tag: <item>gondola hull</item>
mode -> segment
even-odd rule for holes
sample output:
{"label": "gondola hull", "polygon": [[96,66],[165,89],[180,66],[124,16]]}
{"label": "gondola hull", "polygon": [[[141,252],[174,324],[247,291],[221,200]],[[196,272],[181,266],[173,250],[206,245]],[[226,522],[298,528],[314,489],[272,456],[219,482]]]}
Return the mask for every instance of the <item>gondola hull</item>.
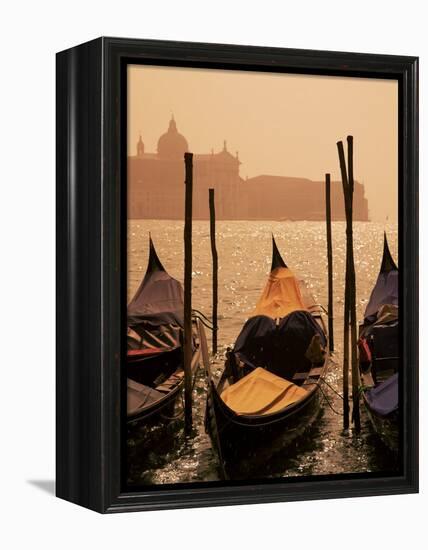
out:
{"label": "gondola hull", "polygon": [[222,469],[227,477],[239,478],[254,474],[263,466],[263,474],[267,473],[269,460],[276,454],[290,446],[305,433],[320,414],[322,398],[322,393],[318,387],[300,402],[293,405],[275,415],[263,416],[244,416],[238,415],[225,406],[213,383],[211,382],[207,407],[206,426],[217,449]]}
{"label": "gondola hull", "polygon": [[386,416],[381,416],[374,411],[367,400],[365,392],[363,392],[363,402],[369,419],[374,430],[385,446],[391,451],[397,454],[399,446],[399,427],[398,410]]}
{"label": "gondola hull", "polygon": [[375,390],[381,387],[381,383],[392,379],[392,373],[399,372],[400,361],[398,349],[398,341],[397,324],[398,314],[393,315],[394,308],[398,308],[398,268],[391,255],[388,244],[386,234],[384,234],[383,255],[379,275],[368,302],[364,315],[364,319],[360,327],[360,369],[361,383],[363,388],[362,399],[369,418],[374,430],[384,444],[392,451],[397,453],[399,446],[399,427],[398,394],[396,394],[391,406],[387,409],[383,408],[382,415],[370,404],[369,393],[371,388]]}
{"label": "gondola hull", "polygon": [[[128,427],[140,429],[146,425],[150,426],[157,422],[161,422],[166,423],[176,418],[177,414],[175,411],[175,407],[178,400],[182,395],[184,390],[184,373],[181,364],[173,374],[175,377],[180,376],[180,381],[167,393],[160,399],[147,407],[139,413],[134,415],[128,415],[127,422]],[[201,328],[199,324],[195,336],[195,348],[193,353],[191,366],[192,376],[195,376],[200,364],[201,355],[200,344],[200,332]]]}
{"label": "gondola hull", "polygon": [[[274,414],[264,415],[238,415],[225,404],[218,390],[222,385],[222,380],[216,385],[210,376],[209,381],[205,422],[205,426],[219,459],[222,477],[238,479],[256,475],[259,471],[263,476],[269,472],[269,462],[275,455],[293,445],[311,426],[321,413],[321,408],[324,398],[321,386],[327,373],[329,361],[329,353],[327,348],[324,364],[313,371],[314,377],[308,377],[307,383],[308,395],[299,401]],[[326,328],[321,313],[317,310],[312,314],[322,330],[326,333]],[[309,303],[312,298],[307,293],[306,298]]]}
{"label": "gondola hull", "polygon": [[127,418],[127,424],[129,428],[141,428],[145,426],[149,426],[162,421],[167,421],[172,418],[173,418],[176,404],[183,390],[183,383],[180,383],[175,389],[165,396],[165,398],[155,404],[137,415]]}

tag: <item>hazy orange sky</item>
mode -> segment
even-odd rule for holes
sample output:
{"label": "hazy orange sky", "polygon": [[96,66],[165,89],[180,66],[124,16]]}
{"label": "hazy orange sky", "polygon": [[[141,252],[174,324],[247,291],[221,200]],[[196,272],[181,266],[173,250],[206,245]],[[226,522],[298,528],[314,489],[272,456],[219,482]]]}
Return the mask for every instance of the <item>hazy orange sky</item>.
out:
{"label": "hazy orange sky", "polygon": [[238,150],[241,163],[240,175],[245,178],[264,174],[303,177],[323,181],[325,172],[330,172],[333,179],[340,179],[336,142],[351,133],[354,137],[354,177],[364,184],[369,206],[369,215],[372,220],[397,220],[398,173],[398,81],[388,80],[296,75],[132,65],[128,69],[128,152],[134,155],[140,131],[147,152],[156,152],[158,137],[167,130],[169,120],[173,112],[180,133],[185,136],[193,153],[208,153],[213,149],[218,152],[226,139],[228,149],[233,155]]}

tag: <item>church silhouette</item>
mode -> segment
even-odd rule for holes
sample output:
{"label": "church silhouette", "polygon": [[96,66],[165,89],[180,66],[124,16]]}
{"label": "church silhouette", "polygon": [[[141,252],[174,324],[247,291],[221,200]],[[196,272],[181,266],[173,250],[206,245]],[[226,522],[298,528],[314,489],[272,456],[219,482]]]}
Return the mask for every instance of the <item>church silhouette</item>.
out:
{"label": "church silhouette", "polygon": [[[222,149],[205,154],[194,154],[193,159],[194,180],[193,213],[194,219],[209,219],[208,188],[214,188],[216,200],[216,218],[228,220],[325,220],[325,208],[324,182],[301,178],[272,175],[262,175],[245,179],[240,176],[240,161],[238,151],[233,155],[228,150],[225,140]],[[128,218],[139,219],[184,219],[184,153],[189,151],[189,146],[185,137],[178,131],[176,121],[172,115],[167,131],[159,137],[156,154],[146,152],[141,134],[137,143],[135,155],[128,156],[127,172],[128,180]],[[364,185],[355,181],[354,192],[354,221],[368,221],[368,204],[364,194]],[[335,181],[331,186],[332,220],[345,220],[342,183]]]}

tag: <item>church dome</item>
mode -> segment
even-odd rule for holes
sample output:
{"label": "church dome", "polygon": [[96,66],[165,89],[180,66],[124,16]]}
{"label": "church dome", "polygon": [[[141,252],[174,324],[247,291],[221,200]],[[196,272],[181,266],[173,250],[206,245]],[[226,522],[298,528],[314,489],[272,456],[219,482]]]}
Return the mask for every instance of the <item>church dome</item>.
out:
{"label": "church dome", "polygon": [[159,138],[157,148],[158,155],[163,158],[170,159],[176,159],[183,160],[184,156],[184,153],[188,151],[188,144],[184,136],[179,133],[173,116],[170,121],[168,131]]}

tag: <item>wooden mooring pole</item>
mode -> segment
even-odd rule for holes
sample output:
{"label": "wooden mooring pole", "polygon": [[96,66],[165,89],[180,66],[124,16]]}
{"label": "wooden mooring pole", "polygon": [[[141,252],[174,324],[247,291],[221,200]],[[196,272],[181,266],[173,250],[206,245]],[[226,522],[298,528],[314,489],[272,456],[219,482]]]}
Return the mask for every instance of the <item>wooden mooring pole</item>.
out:
{"label": "wooden mooring pole", "polygon": [[[346,247],[346,259],[345,282],[344,311],[344,321],[343,366],[343,426],[345,430],[349,428],[349,253],[348,238],[347,236]],[[348,183],[346,166],[343,148],[343,144],[340,140],[337,144],[341,173],[344,197],[346,221],[348,219],[347,215],[348,209],[348,198],[347,187]]]}
{"label": "wooden mooring pole", "polygon": [[354,257],[353,238],[353,228],[352,224],[353,218],[353,197],[354,187],[353,164],[353,136],[347,136],[348,152],[348,187],[350,198],[350,212],[349,216],[350,220],[350,311],[351,337],[351,352],[352,386],[352,396],[353,404],[352,417],[356,432],[359,433],[361,428],[360,423],[359,398],[359,374],[357,350],[357,331],[356,308],[356,281]]}
{"label": "wooden mooring pole", "polygon": [[328,323],[329,345],[330,352],[334,352],[334,338],[333,315],[333,264],[332,241],[331,216],[331,203],[330,174],[325,174],[325,189],[326,211],[326,228],[327,248],[328,270]]}
{"label": "wooden mooring pole", "polygon": [[213,188],[209,188],[210,230],[211,247],[212,257],[212,268],[213,272],[212,277],[212,321],[213,325],[212,338],[212,354],[216,356],[217,350],[218,324],[218,256],[216,246],[215,221],[216,223],[215,214],[215,192]]}
{"label": "wooden mooring pole", "polygon": [[185,169],[185,212],[184,235],[184,365],[185,387],[185,430],[186,434],[190,433],[192,429],[192,372],[191,368],[192,358],[192,212],[193,178],[193,153],[184,153]]}
{"label": "wooden mooring pole", "polygon": [[346,218],[346,263],[345,286],[344,329],[344,349],[343,372],[344,414],[344,429],[349,428],[349,332],[351,328],[351,354],[352,376],[352,394],[353,406],[352,417],[356,432],[360,433],[359,396],[359,378],[357,354],[356,309],[356,293],[355,270],[353,246],[353,190],[354,186],[353,175],[353,137],[348,135],[348,171],[346,165],[343,144],[340,140],[337,144],[342,178]]}

